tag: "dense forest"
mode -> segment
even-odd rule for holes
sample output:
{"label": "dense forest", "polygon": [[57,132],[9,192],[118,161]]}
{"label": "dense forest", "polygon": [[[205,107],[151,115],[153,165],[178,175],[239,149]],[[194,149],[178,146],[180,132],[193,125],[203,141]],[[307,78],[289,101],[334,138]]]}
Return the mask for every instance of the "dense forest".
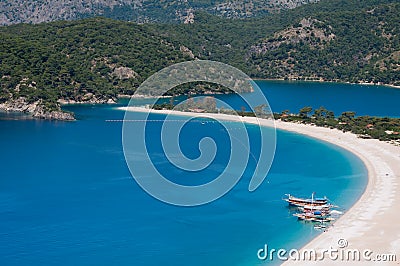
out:
{"label": "dense forest", "polygon": [[[172,64],[189,60],[204,59],[219,61],[235,66],[254,78],[309,79],[351,82],[369,82],[396,85],[400,85],[400,16],[400,2],[387,0],[381,1],[372,0],[356,1],[330,0],[302,6],[285,12],[247,19],[228,19],[200,12],[195,13],[193,24],[139,24],[98,17],[72,21],[61,21],[34,25],[24,24],[0,27],[0,87],[0,104],[23,98],[28,103],[38,102],[50,111],[60,109],[57,101],[102,102],[113,101],[121,94],[132,95],[139,84],[156,71]],[[178,93],[189,93],[188,88],[179,88]]]}
{"label": "dense forest", "polygon": [[96,97],[100,101],[115,97],[119,94],[132,94],[142,81],[153,73],[169,65],[179,62],[190,60],[190,56],[185,56],[179,49],[143,27],[132,23],[119,22],[101,18],[70,22],[58,22],[46,24],[32,25],[22,24],[0,28],[2,37],[0,41],[2,48],[0,54],[1,65],[0,76],[2,76],[1,84],[2,88],[0,101],[5,101],[12,95],[13,99],[23,96],[31,102],[43,99],[50,104],[55,104],[58,99],[82,101],[89,97]]}
{"label": "dense forest", "polygon": [[305,79],[354,82],[367,82],[400,85],[400,16],[400,3],[396,1],[322,1],[316,4],[302,6],[293,10],[257,19],[239,20],[228,20],[217,17],[212,17],[203,13],[197,15],[198,24],[189,25],[164,25],[155,29],[160,33],[170,38],[171,42],[178,41],[191,49],[197,57],[226,62],[243,70],[251,76],[257,78]]}

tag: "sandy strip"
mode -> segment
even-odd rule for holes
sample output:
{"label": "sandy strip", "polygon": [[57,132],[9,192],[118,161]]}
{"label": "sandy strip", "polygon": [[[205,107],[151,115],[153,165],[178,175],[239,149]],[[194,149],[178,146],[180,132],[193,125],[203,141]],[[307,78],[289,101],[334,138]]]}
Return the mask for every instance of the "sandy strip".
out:
{"label": "sandy strip", "polygon": [[[323,261],[325,265],[336,265],[341,263],[363,265],[374,265],[399,264],[395,262],[383,262],[371,261],[379,254],[395,254],[399,263],[400,259],[400,224],[397,220],[400,216],[400,195],[398,191],[398,184],[400,177],[400,147],[377,140],[369,140],[357,138],[354,134],[324,128],[298,124],[279,122],[276,122],[277,128],[303,134],[329,142],[348,150],[358,156],[364,163],[368,170],[368,184],[366,190],[357,203],[338,220],[328,231],[323,233],[306,245],[303,249],[313,249],[321,252],[322,249],[330,249],[330,247],[347,252],[351,249],[357,249],[362,252],[368,249],[374,252],[369,255],[371,262],[362,261],[357,263],[350,259],[351,263],[347,261],[347,257],[353,257],[345,255],[343,260],[339,259],[335,261],[328,258]],[[348,246],[341,249],[338,245],[339,239],[344,239]],[[297,262],[296,265],[322,264],[317,261],[311,263]]]}
{"label": "sandy strip", "polygon": [[[301,249],[314,249],[317,253],[316,261],[290,261],[285,264],[306,265],[316,264],[333,265],[341,263],[363,265],[389,265],[400,264],[400,216],[400,195],[398,185],[400,177],[400,147],[373,139],[361,139],[350,133],[344,133],[339,130],[300,124],[275,121],[276,128],[301,134],[326,141],[346,149],[358,156],[367,167],[369,180],[366,190],[357,203],[330,227],[328,231],[321,234]],[[163,110],[151,110],[151,112],[177,115],[198,116],[260,124],[271,127],[271,120],[257,119],[253,117],[243,117],[220,114],[202,114]],[[333,258],[338,257],[338,259],[330,259],[327,252],[323,261],[319,261],[322,250],[331,248],[338,249],[339,253],[333,253]],[[397,262],[387,262],[377,261],[379,254],[395,254]],[[353,255],[346,255],[354,249],[359,249],[361,256],[361,262],[354,262]],[[139,107],[127,107],[120,109],[139,112],[147,112],[150,110]],[[343,238],[348,245],[343,248],[339,247],[337,242]],[[366,257],[372,258],[369,263],[363,258],[364,250],[370,250]],[[386,256],[386,259],[393,259]]]}

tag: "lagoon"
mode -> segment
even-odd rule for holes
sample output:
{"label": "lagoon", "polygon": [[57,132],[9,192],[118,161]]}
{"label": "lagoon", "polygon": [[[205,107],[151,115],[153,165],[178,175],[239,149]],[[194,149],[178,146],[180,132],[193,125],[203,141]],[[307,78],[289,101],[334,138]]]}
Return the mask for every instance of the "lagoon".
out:
{"label": "lagoon", "polygon": [[[303,107],[310,106],[315,109],[323,106],[329,110],[332,110],[338,117],[342,112],[349,111],[355,111],[357,115],[400,117],[400,108],[398,103],[400,98],[400,89],[385,86],[365,85],[341,83],[319,82],[293,81],[266,81],[258,80],[257,84],[266,96],[273,112],[280,112],[288,110],[295,114]],[[217,97],[230,103],[239,111],[241,103],[237,96],[233,95],[222,95]]]}
{"label": "lagoon", "polygon": [[[364,191],[367,173],[363,163],[351,153],[321,141],[279,130],[276,156],[268,177],[255,192],[249,193],[247,189],[254,163],[250,162],[247,170],[237,186],[221,199],[201,207],[178,207],[159,202],[144,192],[132,178],[124,160],[121,143],[121,123],[109,123],[106,119],[122,119],[124,113],[108,105],[96,106],[68,106],[80,119],[75,122],[59,122],[28,120],[0,120],[0,143],[3,151],[0,155],[1,167],[0,192],[0,265],[41,265],[45,264],[80,265],[94,264],[99,265],[119,264],[124,265],[253,265],[265,263],[257,260],[257,251],[266,244],[272,248],[298,248],[316,236],[317,232],[308,224],[298,222],[281,198],[288,192],[306,196],[316,191],[319,196],[325,195],[344,210],[348,210]],[[189,123],[181,135],[181,140],[210,136],[222,147],[226,147],[226,138],[216,123]],[[187,173],[174,170],[160,154],[162,150],[157,145],[161,124],[153,123],[150,138],[155,140],[150,150],[151,156],[162,171],[175,173],[170,177],[189,185],[194,181],[187,178]],[[199,175],[205,179],[223,170],[227,154],[223,152],[218,154],[212,168]],[[246,128],[251,138],[252,152],[258,154],[257,143],[258,128],[249,124]],[[284,105],[278,99],[288,98],[287,94],[269,97],[272,108],[277,109]],[[184,152],[189,157],[197,157],[197,145],[185,145]],[[387,109],[380,112],[383,116],[392,114],[391,104]],[[335,103],[338,110],[348,108]],[[296,98],[289,101],[292,105],[300,99]],[[369,107],[362,107],[361,113]]]}

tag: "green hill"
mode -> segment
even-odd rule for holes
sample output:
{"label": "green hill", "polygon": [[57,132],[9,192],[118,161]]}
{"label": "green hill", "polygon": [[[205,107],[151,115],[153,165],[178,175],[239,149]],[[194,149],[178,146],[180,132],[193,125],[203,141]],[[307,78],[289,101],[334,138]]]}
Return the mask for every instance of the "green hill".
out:
{"label": "green hill", "polygon": [[61,99],[79,101],[86,100],[90,97],[95,97],[98,101],[103,102],[120,94],[133,94],[135,88],[146,78],[154,72],[174,63],[185,61],[190,58],[166,40],[137,24],[116,21],[100,18],[69,22],[57,22],[48,24],[30,25],[23,24],[0,28],[1,40],[0,39],[1,85],[0,101],[4,101],[10,98],[26,97],[29,103],[42,99],[47,103],[49,107],[54,107],[57,100]]}
{"label": "green hill", "polygon": [[289,11],[260,18],[244,20],[229,20],[209,16],[203,13],[197,15],[198,23],[190,25],[165,25],[156,28],[161,35],[168,37],[173,42],[179,42],[190,48],[198,58],[216,60],[231,64],[244,70],[253,77],[268,78],[308,79],[355,82],[371,82],[396,85],[400,85],[400,27],[400,3],[396,1],[351,1],[331,0],[303,6]]}
{"label": "green hill", "polygon": [[[310,79],[355,82],[369,82],[400,85],[400,18],[400,3],[396,1],[354,1],[330,0],[307,5],[291,10],[258,18],[230,20],[202,12],[195,14],[195,24],[138,24],[101,18],[95,18],[73,21],[63,21],[33,25],[23,24],[0,27],[0,86],[0,104],[18,105],[35,103],[50,111],[59,109],[58,101],[104,102],[113,101],[120,94],[132,94],[139,84],[156,71],[175,63],[198,58],[220,61],[237,67],[255,78]],[[187,92],[187,88],[180,88],[180,93]]]}

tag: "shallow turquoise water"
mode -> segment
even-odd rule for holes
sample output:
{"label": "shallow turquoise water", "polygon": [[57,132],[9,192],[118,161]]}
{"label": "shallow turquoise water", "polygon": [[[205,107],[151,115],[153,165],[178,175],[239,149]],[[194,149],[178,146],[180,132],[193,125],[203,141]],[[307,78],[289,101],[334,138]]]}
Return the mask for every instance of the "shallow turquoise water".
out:
{"label": "shallow turquoise water", "polygon": [[[0,168],[0,265],[251,265],[266,264],[257,259],[257,250],[267,244],[271,248],[294,248],[302,246],[318,233],[308,224],[299,222],[292,216],[292,212],[281,199],[286,192],[309,197],[314,190],[318,196],[326,196],[345,211],[358,199],[366,185],[366,169],[357,157],[335,146],[306,137],[278,130],[276,155],[269,176],[255,192],[250,193],[247,189],[255,163],[250,159],[246,172],[239,182],[227,195],[216,201],[200,207],[178,207],[166,204],[152,198],[139,187],[131,176],[124,159],[121,141],[121,123],[109,123],[105,119],[122,119],[124,114],[110,106],[74,106],[68,108],[76,113],[79,119],[75,122],[56,122],[29,120],[0,120]],[[199,155],[198,140],[205,136],[212,137],[218,146],[219,151],[211,167],[192,176],[171,166],[162,155],[159,134],[161,123],[152,123],[150,127],[152,134],[148,135],[150,155],[159,169],[175,182],[190,185],[208,182],[224,169],[229,151],[226,135],[217,123],[189,123],[181,133],[184,154],[193,159]],[[272,108],[285,105],[280,100],[287,98],[287,90],[299,91],[299,87],[288,87],[281,90],[282,96],[276,87],[270,100]],[[246,126],[251,142],[251,151],[256,157],[259,153],[259,129],[254,126]],[[379,114],[395,116],[396,110],[388,103],[387,109],[379,110]],[[334,108],[346,110],[348,105],[344,100],[342,106],[336,101]],[[374,98],[381,99],[388,97],[386,88]],[[295,106],[300,95],[295,99],[291,99],[286,102]],[[362,106],[358,113],[366,111],[368,107]],[[333,93],[327,88],[326,99]],[[364,99],[370,99],[372,92],[368,92]],[[162,114],[152,118],[163,119]]]}
{"label": "shallow turquoise water", "polygon": [[[105,123],[105,119],[122,118],[123,112],[113,110],[108,106],[78,106],[73,108],[81,119],[77,122],[21,121],[0,121],[1,168],[0,189],[0,265],[41,265],[45,264],[72,265],[251,265],[260,263],[255,253],[266,244],[276,248],[284,247],[288,249],[301,246],[317,234],[310,226],[297,221],[281,198],[289,192],[307,196],[316,190],[320,196],[327,195],[332,201],[345,209],[349,208],[362,192],[366,181],[366,172],[362,163],[352,155],[333,146],[305,137],[279,131],[276,157],[269,175],[259,189],[252,193],[247,190],[250,174],[254,163],[249,162],[249,168],[237,186],[224,197],[207,205],[193,208],[178,207],[165,204],[154,199],[141,190],[132,178],[125,163],[121,145],[121,123]],[[192,138],[196,136],[211,135],[217,143],[224,146],[225,137],[217,132],[214,123],[207,124],[191,123],[183,133]],[[213,166],[204,177],[208,177],[222,170],[226,154],[219,153]],[[161,170],[169,171],[169,166],[158,155],[156,144],[151,151]],[[189,156],[196,156],[199,150],[188,147],[183,151]],[[184,179],[186,173],[177,171],[172,177],[191,183]],[[250,136],[257,136],[257,128],[249,125],[248,129]],[[253,137],[252,152],[257,153],[257,139]],[[150,138],[157,140],[156,134]]]}

